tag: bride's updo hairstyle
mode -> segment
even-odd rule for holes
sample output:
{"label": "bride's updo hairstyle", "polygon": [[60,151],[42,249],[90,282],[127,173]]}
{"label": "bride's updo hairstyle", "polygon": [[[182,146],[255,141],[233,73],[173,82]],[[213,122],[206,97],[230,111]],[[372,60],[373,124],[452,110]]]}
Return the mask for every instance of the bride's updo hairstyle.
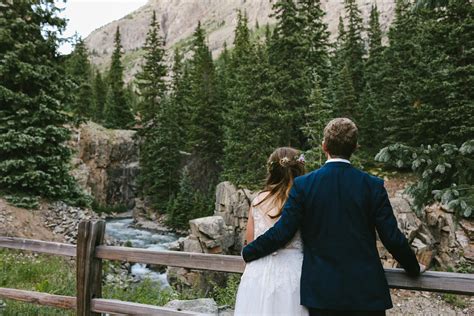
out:
{"label": "bride's updo hairstyle", "polygon": [[287,199],[295,177],[301,176],[305,174],[304,158],[299,150],[289,147],[279,147],[270,156],[267,162],[267,168],[268,172],[266,180],[265,186],[262,192],[266,192],[270,193],[266,197],[255,205],[259,205],[268,200],[273,200],[278,207],[280,211],[275,215],[269,217],[276,218],[281,215],[283,206]]}

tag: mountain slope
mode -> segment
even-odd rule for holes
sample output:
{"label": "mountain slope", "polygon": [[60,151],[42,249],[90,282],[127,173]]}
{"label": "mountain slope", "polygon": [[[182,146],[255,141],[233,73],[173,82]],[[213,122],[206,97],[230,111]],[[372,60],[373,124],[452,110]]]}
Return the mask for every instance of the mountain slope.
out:
{"label": "mountain slope", "polygon": [[[215,58],[222,49],[225,41],[230,45],[233,40],[233,33],[236,23],[236,10],[240,9],[248,13],[249,25],[254,30],[257,23],[261,27],[268,23],[274,24],[274,18],[268,16],[272,13],[272,6],[275,0],[150,0],[147,4],[119,20],[110,23],[92,32],[86,39],[86,43],[92,54],[92,61],[102,70],[108,65],[113,47],[113,36],[118,25],[122,35],[122,43],[125,52],[124,61],[126,72],[126,80],[129,81],[138,70],[143,54],[141,48],[144,44],[151,16],[155,10],[161,25],[167,48],[182,47],[187,48],[194,30],[199,20],[208,33],[208,44]],[[368,18],[371,5],[376,3],[379,8],[382,28],[386,30],[392,19],[395,5],[393,0],[357,0],[365,20]],[[321,0],[322,6],[327,13],[325,18],[332,36],[336,34],[339,16],[344,12],[343,0]]]}

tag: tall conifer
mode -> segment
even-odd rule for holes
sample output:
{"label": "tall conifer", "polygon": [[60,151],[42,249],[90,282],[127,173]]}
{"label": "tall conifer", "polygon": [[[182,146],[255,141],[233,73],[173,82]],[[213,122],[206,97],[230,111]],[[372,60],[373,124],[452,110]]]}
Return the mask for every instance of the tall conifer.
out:
{"label": "tall conifer", "polygon": [[300,129],[301,125],[304,120],[304,109],[308,107],[312,84],[312,75],[307,60],[310,50],[310,44],[303,34],[306,20],[298,9],[297,3],[293,0],[277,0],[274,5],[274,15],[276,19],[276,25],[270,43],[270,47],[269,51],[271,64],[274,68],[277,74],[275,77],[277,89],[284,101],[280,110],[281,115],[284,119],[288,127],[287,133],[281,141],[281,144],[290,145],[297,147],[305,146],[306,140]]}
{"label": "tall conifer", "polygon": [[124,87],[123,74],[123,68],[121,60],[122,52],[121,37],[119,27],[117,27],[114,39],[114,51],[112,55],[112,60],[110,69],[108,75],[109,90],[108,99],[106,103],[105,116],[105,126],[112,128],[126,128],[131,126],[134,122],[134,118],[127,100]]}
{"label": "tall conifer", "polygon": [[205,32],[199,23],[194,33],[193,38],[192,51],[193,55],[189,62],[189,95],[190,127],[188,136],[189,144],[193,157],[193,170],[196,174],[191,174],[192,180],[196,187],[202,190],[206,190],[217,181],[221,169],[220,164],[220,160],[222,156],[222,110],[218,100],[218,95],[216,85],[215,69],[210,50],[206,44],[205,36]]}
{"label": "tall conifer", "polygon": [[137,76],[137,84],[141,98],[138,111],[143,122],[146,122],[153,118],[157,112],[160,102],[164,96],[166,91],[166,86],[165,79],[167,72],[167,68],[164,60],[165,56],[164,41],[160,33],[160,27],[156,17],[155,10],[153,13],[149,29],[143,50],[145,51],[145,60],[140,73]]}
{"label": "tall conifer", "polygon": [[[54,199],[64,199],[69,200],[80,196],[78,188],[69,173],[70,152],[65,142],[69,140],[70,133],[65,126],[69,119],[64,115],[65,104],[64,97],[67,93],[65,85],[66,80],[61,69],[57,46],[58,41],[57,33],[65,28],[65,21],[57,15],[60,13],[53,0],[3,2],[0,20],[0,54],[2,61],[0,74],[0,191],[17,197],[9,197],[11,201],[23,206],[37,206],[34,198],[39,196]],[[19,196],[25,196],[22,200]]]}
{"label": "tall conifer", "polygon": [[71,106],[76,115],[87,118],[92,118],[93,109],[94,107],[93,88],[91,83],[92,79],[91,66],[89,60],[89,55],[83,39],[79,39],[75,45],[74,51],[71,54],[67,62],[67,71],[74,83],[74,87],[71,92],[72,94],[72,100],[73,104]]}

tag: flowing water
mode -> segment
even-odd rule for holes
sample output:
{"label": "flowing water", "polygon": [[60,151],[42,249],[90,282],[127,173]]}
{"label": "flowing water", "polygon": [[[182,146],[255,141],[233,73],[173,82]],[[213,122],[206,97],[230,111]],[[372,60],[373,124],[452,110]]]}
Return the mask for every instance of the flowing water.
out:
{"label": "flowing water", "polygon": [[[157,250],[167,250],[169,249],[168,245],[178,239],[177,235],[170,233],[159,233],[133,227],[133,218],[126,218],[124,219],[113,219],[107,220],[106,231],[106,237],[123,242],[130,242],[132,247],[137,248],[141,248]],[[146,267],[146,264],[136,263],[131,268],[131,274],[140,279],[144,279],[147,278],[160,283],[165,286],[169,285],[166,277],[166,273],[162,273],[156,272]]]}

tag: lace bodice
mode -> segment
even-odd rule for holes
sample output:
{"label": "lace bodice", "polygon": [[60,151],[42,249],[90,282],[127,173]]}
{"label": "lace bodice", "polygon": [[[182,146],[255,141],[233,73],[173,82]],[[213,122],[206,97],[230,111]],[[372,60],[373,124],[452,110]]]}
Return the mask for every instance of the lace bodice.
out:
{"label": "lace bodice", "polygon": [[[253,212],[254,224],[254,237],[255,239],[266,232],[270,228],[275,224],[277,220],[273,220],[266,214],[264,212],[261,208],[254,206],[252,208]],[[298,249],[303,250],[303,245],[301,237],[299,230],[293,238],[283,249]]]}

